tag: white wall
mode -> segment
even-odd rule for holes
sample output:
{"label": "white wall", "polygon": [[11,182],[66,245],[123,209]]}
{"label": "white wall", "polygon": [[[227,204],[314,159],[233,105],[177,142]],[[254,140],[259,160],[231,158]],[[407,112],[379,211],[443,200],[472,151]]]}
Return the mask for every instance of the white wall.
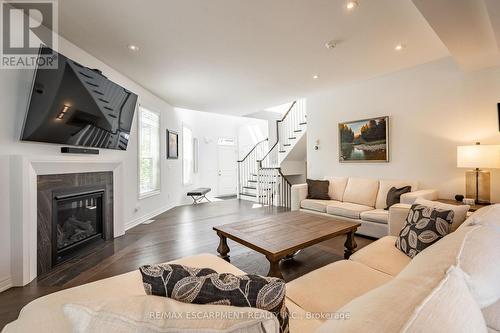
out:
{"label": "white wall", "polygon": [[277,139],[277,129],[276,124],[277,120],[281,120],[283,116],[283,114],[276,112],[271,111],[267,111],[263,110],[265,111],[260,111],[250,114],[246,115],[246,117],[248,117],[265,120],[267,121],[268,129],[268,135],[269,141],[271,146],[274,145]]}
{"label": "white wall", "polygon": [[11,245],[10,236],[11,232],[10,223],[10,200],[9,185],[10,181],[8,176],[9,172],[9,158],[5,156],[0,156],[0,235],[0,291],[1,291],[7,288],[11,285],[11,270],[10,263]]}
{"label": "white wall", "polygon": [[256,144],[268,138],[269,139],[267,145],[263,143],[262,147],[265,147],[266,153],[269,146],[269,142],[273,142],[269,138],[268,122],[264,120],[248,118],[249,123],[239,127],[238,134],[239,158],[240,160],[244,158]]}
{"label": "white wall", "polygon": [[[59,51],[68,57],[88,67],[101,69],[108,78],[139,95],[139,104],[149,109],[159,111],[161,115],[161,194],[138,201],[137,124],[137,117],[134,118],[131,135],[127,151],[120,151],[101,149],[99,156],[81,156],[90,160],[106,159],[123,162],[123,170],[125,182],[122,187],[126,194],[123,206],[127,208],[123,213],[125,226],[129,228],[172,207],[185,202],[185,188],[182,183],[182,160],[166,160],[166,128],[181,132],[183,122],[190,122],[195,137],[210,137],[216,140],[217,135],[237,136],[237,128],[250,119],[208,114],[185,110],[181,111],[177,110],[139,85],[61,37],[59,41]],[[9,200],[10,192],[10,156],[15,155],[55,157],[63,160],[69,157],[60,154],[60,145],[24,142],[19,141],[22,125],[26,110],[33,74],[32,70],[0,70],[0,198],[0,254],[0,291],[11,283],[11,225],[17,221],[11,221]],[[213,164],[207,162],[199,165],[211,165],[210,169],[202,170],[200,178],[213,176]],[[200,153],[210,159],[214,156],[212,151],[208,152],[208,148],[201,144]],[[210,185],[207,181],[200,180],[199,183]]]}
{"label": "white wall", "polygon": [[[497,104],[500,100],[500,68],[471,73],[462,73],[451,59],[448,58],[388,75],[322,92],[308,98],[308,177],[315,178],[332,175],[338,175],[398,179],[414,179],[419,181],[424,188],[438,188],[442,198],[452,198],[456,194],[465,192],[465,170],[456,168],[456,146],[473,143],[479,141],[484,144],[500,144],[500,136],[497,113]],[[342,164],[338,162],[337,127],[339,122],[385,115],[390,115],[390,163],[372,164]],[[492,201],[500,202],[500,170],[492,171]],[[312,148],[316,139],[320,139],[320,150],[314,152]]]}

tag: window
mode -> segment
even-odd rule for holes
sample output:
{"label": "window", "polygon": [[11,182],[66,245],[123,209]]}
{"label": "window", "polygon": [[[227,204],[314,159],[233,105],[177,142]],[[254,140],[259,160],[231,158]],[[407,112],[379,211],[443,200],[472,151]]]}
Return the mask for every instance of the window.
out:
{"label": "window", "polygon": [[160,114],[141,107],[139,110],[139,197],[141,198],[156,194],[160,192]]}
{"label": "window", "polygon": [[234,146],[235,144],[235,139],[233,138],[222,138],[222,137],[218,139],[218,145],[223,146]]}
{"label": "window", "polygon": [[183,152],[183,184],[188,185],[193,183],[194,169],[194,160],[193,139],[192,130],[186,127],[183,127],[183,132],[182,130],[183,136],[182,140]]}

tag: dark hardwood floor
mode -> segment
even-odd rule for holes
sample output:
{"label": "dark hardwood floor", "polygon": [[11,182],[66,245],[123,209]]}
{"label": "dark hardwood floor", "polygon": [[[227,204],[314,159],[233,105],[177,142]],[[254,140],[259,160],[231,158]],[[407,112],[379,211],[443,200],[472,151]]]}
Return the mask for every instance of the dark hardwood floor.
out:
{"label": "dark hardwood floor", "polygon": [[[123,236],[111,241],[101,243],[98,247],[79,257],[66,262],[58,266],[48,274],[38,278],[27,286],[12,288],[0,294],[0,328],[4,327],[7,323],[16,319],[22,306],[37,298],[64,289],[135,270],[141,265],[164,262],[186,256],[202,253],[216,254],[219,239],[212,229],[213,226],[241,221],[246,221],[269,215],[275,215],[284,212],[282,208],[262,207],[251,202],[234,199],[202,204],[194,206],[183,206],[177,207],[154,218],[156,222],[146,225],[140,225],[130,230]],[[295,259],[280,263],[285,281],[290,281],[311,271],[335,261],[343,259],[343,245],[346,237],[340,237],[315,245],[300,252]],[[241,245],[229,240],[228,244],[231,250],[231,263],[246,272],[265,275],[270,267],[264,256]],[[358,249],[372,242],[372,240],[364,237],[356,237]]]}

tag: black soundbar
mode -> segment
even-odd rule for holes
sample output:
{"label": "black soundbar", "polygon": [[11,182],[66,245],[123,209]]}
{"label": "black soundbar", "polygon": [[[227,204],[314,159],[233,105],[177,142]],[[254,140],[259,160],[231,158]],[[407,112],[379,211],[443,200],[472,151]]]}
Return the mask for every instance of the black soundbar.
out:
{"label": "black soundbar", "polygon": [[65,147],[61,147],[61,153],[78,154],[92,154],[97,155],[99,154],[99,150],[97,149],[83,148]]}

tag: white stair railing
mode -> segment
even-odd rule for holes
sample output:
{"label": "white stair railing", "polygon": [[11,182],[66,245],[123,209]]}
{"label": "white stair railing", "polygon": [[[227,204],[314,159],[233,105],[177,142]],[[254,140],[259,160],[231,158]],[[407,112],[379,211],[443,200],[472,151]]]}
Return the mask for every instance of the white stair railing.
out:
{"label": "white stair railing", "polygon": [[280,167],[280,153],[286,153],[294,146],[301,132],[305,131],[304,125],[307,123],[306,104],[305,98],[293,102],[288,110],[281,119],[277,121],[277,140],[274,144],[258,163],[257,181],[258,185],[258,198],[260,203],[265,204],[290,208],[291,184],[283,174]]}
{"label": "white stair railing", "polygon": [[291,206],[291,184],[282,173],[280,168],[266,167],[260,167],[258,171],[258,193],[259,203],[266,205],[290,208]]}
{"label": "white stair railing", "polygon": [[258,185],[257,178],[259,163],[258,163],[268,151],[268,138],[257,143],[248,153],[244,158],[238,161],[238,195],[256,196]]}
{"label": "white stair railing", "polygon": [[277,122],[277,127],[279,147],[279,152],[286,152],[289,148],[293,146],[295,141],[297,138],[299,133],[303,130],[303,126],[307,123],[306,116],[306,99],[300,99],[293,102],[289,110],[285,114],[282,119]]}
{"label": "white stair railing", "polygon": [[281,160],[287,155],[280,155],[291,150],[305,130],[305,126],[307,122],[306,103],[306,99],[301,99],[293,102],[288,110],[281,119],[276,122],[277,139],[270,149],[268,139],[262,141],[256,144],[248,154],[243,159],[238,162],[239,195],[248,197],[252,200],[257,201],[262,204],[290,208],[291,184],[283,174],[280,167]]}

